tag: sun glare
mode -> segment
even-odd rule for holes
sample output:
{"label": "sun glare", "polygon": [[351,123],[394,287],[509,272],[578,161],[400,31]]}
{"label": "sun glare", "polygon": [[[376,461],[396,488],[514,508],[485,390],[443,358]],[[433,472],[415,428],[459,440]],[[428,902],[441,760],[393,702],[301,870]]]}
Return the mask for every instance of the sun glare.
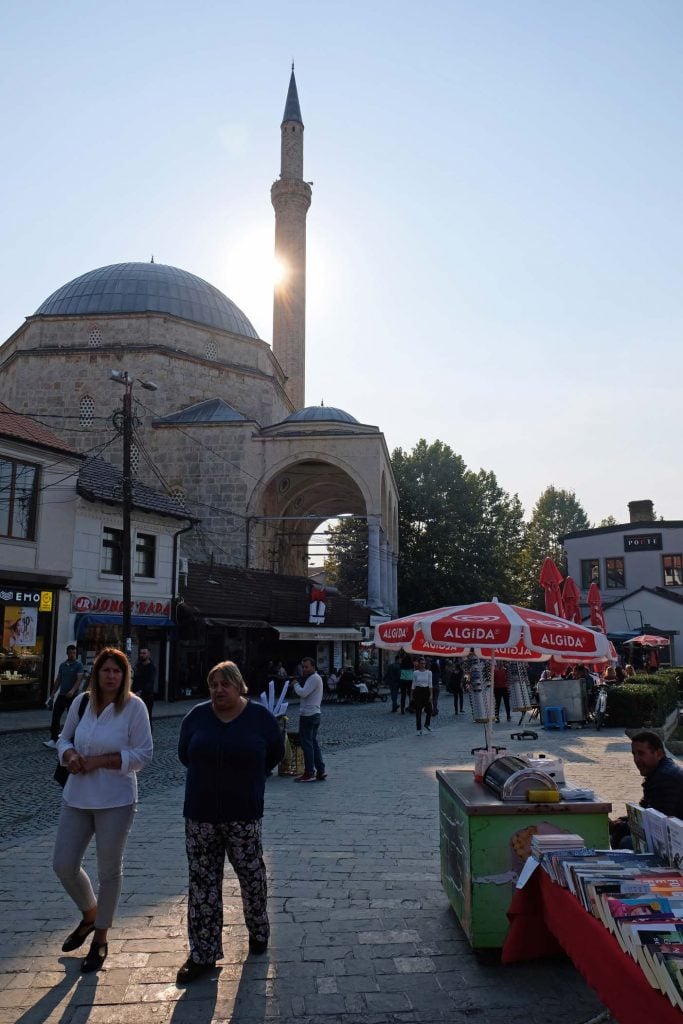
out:
{"label": "sun glare", "polygon": [[275,258],[273,261],[273,283],[277,285],[283,282],[287,275],[287,270],[286,265],[282,260]]}

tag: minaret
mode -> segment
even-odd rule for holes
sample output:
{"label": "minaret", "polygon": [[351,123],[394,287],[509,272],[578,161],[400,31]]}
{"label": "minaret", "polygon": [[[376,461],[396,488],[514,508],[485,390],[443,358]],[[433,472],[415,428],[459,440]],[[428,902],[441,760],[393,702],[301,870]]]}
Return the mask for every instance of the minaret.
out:
{"label": "minaret", "polygon": [[295,409],[303,408],[305,403],[305,296],[306,274],[306,215],[311,202],[311,186],[303,180],[303,137],[304,127],[302,123],[293,64],[281,129],[281,161],[280,178],[271,186],[271,199],[275,212],[275,257],[281,269],[281,278],[275,287],[273,314],[273,352],[288,378],[285,387]]}

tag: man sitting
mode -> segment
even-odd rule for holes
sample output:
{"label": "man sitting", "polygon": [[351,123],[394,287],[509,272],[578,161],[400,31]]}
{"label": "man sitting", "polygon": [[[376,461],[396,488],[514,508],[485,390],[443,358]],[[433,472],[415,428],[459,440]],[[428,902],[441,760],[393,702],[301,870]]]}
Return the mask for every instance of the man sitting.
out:
{"label": "man sitting", "polygon": [[[653,808],[668,816],[673,816],[683,819],[683,769],[667,755],[660,737],[652,731],[642,731],[632,738],[631,744],[634,763],[643,777],[643,797],[640,802],[641,806]],[[626,818],[620,818],[610,822],[610,841],[614,849],[629,842],[629,832]]]}

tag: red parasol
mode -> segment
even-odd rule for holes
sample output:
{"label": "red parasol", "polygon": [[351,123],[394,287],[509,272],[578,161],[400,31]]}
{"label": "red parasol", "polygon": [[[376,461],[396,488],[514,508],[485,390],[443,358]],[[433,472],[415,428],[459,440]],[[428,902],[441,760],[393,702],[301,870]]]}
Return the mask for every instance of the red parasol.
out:
{"label": "red parasol", "polygon": [[596,629],[600,629],[603,633],[607,632],[606,624],[603,611],[601,594],[597,583],[593,582],[588,590],[587,601],[590,611],[590,615],[591,625]]}
{"label": "red parasol", "polygon": [[578,623],[582,622],[580,607],[580,591],[575,581],[571,576],[567,576],[562,587],[562,598],[564,606],[565,617],[569,620]]}
{"label": "red parasol", "polygon": [[669,638],[655,635],[643,634],[624,642],[627,644],[632,644],[641,646],[656,647],[661,647],[668,646],[670,642]]}
{"label": "red parasol", "polygon": [[546,557],[543,563],[539,576],[539,581],[544,589],[545,597],[545,610],[549,613],[561,617],[566,617],[560,590],[560,585],[564,577],[551,557]]}
{"label": "red parasol", "polygon": [[417,613],[403,618],[382,623],[376,627],[376,645],[396,648],[411,646],[421,632],[424,642],[469,650],[473,647],[481,652],[482,656],[508,658],[521,641],[527,650],[537,655],[577,656],[588,659],[610,658],[607,638],[590,628],[544,612],[500,603],[495,599],[490,602],[481,602]]}

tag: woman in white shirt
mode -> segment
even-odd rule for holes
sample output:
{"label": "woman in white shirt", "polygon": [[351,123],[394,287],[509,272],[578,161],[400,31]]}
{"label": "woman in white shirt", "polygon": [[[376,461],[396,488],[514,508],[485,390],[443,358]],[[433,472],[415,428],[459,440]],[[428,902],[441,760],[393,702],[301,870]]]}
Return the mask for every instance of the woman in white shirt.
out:
{"label": "woman in white shirt", "polygon": [[[90,697],[77,697],[73,702],[57,745],[59,760],[68,770],[54,850],[53,869],[82,914],[82,920],[64,941],[62,951],[69,952],[82,946],[89,934],[95,932],[90,949],[81,966],[82,972],[96,971],[103,963],[108,953],[107,936],[120,897],[123,854],[137,804],[137,773],[152,760],[153,746],[148,714],[143,701],[131,693],[131,671],[128,659],[116,648],[105,648],[98,654],[93,666]],[[96,898],[89,878],[82,866],[83,857],[93,834],[96,840],[99,890]],[[81,716],[80,706],[83,699],[89,701]]]}
{"label": "woman in white shirt", "polygon": [[422,657],[418,660],[417,669],[413,672],[412,687],[412,699],[415,709],[417,735],[422,736],[422,711],[425,710],[425,728],[427,732],[431,732],[432,699],[432,672],[426,668],[426,659]]}

